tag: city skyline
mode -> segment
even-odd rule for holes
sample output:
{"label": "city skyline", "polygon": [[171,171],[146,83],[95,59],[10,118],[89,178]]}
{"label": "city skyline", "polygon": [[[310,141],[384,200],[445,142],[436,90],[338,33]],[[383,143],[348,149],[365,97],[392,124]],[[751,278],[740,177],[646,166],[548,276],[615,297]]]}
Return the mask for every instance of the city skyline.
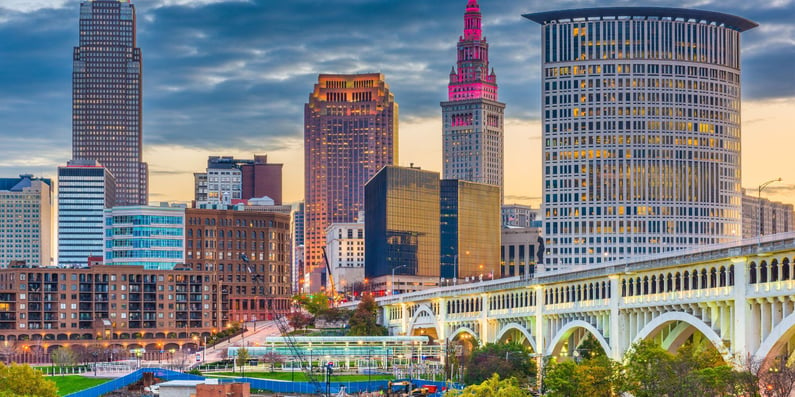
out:
{"label": "city skyline", "polygon": [[[144,66],[144,157],[150,164],[150,201],[189,201],[192,197],[193,171],[202,167],[207,155],[249,156],[265,152],[274,162],[285,163],[285,203],[303,198],[302,104],[319,73],[383,72],[401,106],[400,166],[413,163],[429,170],[441,171],[442,128],[437,105],[446,98],[451,58],[455,57],[455,38],[459,37],[465,0],[420,1],[380,4],[339,1],[336,7],[309,7],[302,1],[277,4],[262,2],[161,0],[135,3],[138,16],[138,45],[146,55]],[[71,50],[77,38],[79,3],[57,1],[40,4],[11,0],[0,6],[0,64],[7,72],[0,80],[0,119],[5,127],[0,133],[0,146],[4,147],[0,173],[8,177],[27,172],[50,178],[71,157],[68,150],[71,125]],[[788,126],[795,123],[795,82],[785,65],[795,58],[795,30],[787,17],[795,8],[790,0],[762,7],[737,1],[723,2],[711,1],[689,2],[652,1],[643,5],[684,7],[735,14],[761,24],[743,37],[743,185],[754,194],[761,183],[780,177],[785,181],[768,186],[763,196],[776,201],[795,202],[795,169],[787,166]],[[501,101],[506,103],[505,203],[519,202],[539,206],[541,189],[540,58],[540,27],[521,18],[521,14],[553,9],[541,1],[518,4],[481,0],[483,27],[489,42],[491,63],[500,78]],[[554,9],[625,5],[624,1],[596,2],[567,1],[556,4]],[[399,24],[382,25],[379,15],[401,20]]]}

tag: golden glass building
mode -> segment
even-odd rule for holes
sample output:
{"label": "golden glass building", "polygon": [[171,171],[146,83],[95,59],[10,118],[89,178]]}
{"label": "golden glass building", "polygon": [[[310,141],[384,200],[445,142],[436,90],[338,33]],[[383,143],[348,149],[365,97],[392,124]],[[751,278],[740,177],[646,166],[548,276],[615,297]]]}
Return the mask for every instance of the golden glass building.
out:
{"label": "golden glass building", "polygon": [[369,278],[390,276],[393,270],[395,275],[409,275],[433,279],[434,284],[439,277],[446,279],[465,278],[478,278],[489,279],[499,277],[501,228],[500,217],[501,194],[499,186],[459,180],[439,180],[439,173],[410,167],[386,166],[365,185],[365,275]]}
{"label": "golden glass building", "polygon": [[439,198],[440,186],[439,173],[415,168],[392,166],[385,166],[365,185],[365,276],[369,278],[391,275],[394,268],[396,275],[410,275],[432,277],[439,277],[440,273],[439,259],[440,245],[440,202]]}
{"label": "golden glass building", "polygon": [[501,221],[501,192],[499,186],[446,178],[440,182],[441,230],[441,276],[446,279],[456,278],[461,279],[491,279],[500,277]]}

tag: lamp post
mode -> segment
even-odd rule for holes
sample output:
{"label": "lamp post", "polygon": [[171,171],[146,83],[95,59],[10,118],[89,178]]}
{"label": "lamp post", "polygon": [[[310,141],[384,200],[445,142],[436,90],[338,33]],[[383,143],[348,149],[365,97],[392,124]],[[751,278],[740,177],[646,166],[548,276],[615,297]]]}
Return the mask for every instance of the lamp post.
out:
{"label": "lamp post", "polygon": [[400,266],[393,267],[392,270],[391,291],[391,295],[394,295],[395,293],[395,272],[397,269],[404,268],[408,267],[408,265],[398,265]]}
{"label": "lamp post", "polygon": [[775,182],[781,182],[783,178],[776,178],[778,179],[769,180],[758,186],[758,221],[759,225],[758,234],[758,247],[761,246],[761,237],[763,233],[763,227],[762,218],[763,206],[761,200],[761,194],[764,189],[769,185]]}
{"label": "lamp post", "polygon": [[454,285],[457,285],[458,273],[458,256],[457,252],[454,256],[454,262],[453,281]]}
{"label": "lamp post", "polygon": [[367,351],[368,353],[367,358],[368,356],[367,365],[367,371],[368,379],[367,390],[369,393],[370,384],[371,386],[371,373],[372,373],[370,361],[371,353],[369,346]]}

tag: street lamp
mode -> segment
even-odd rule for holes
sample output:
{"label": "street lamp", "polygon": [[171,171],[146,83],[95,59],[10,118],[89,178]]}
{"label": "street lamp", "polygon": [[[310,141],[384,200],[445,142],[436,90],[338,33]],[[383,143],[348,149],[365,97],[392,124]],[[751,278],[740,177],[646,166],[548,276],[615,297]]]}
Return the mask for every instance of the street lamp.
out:
{"label": "street lamp", "polygon": [[395,293],[395,271],[398,269],[402,268],[406,268],[409,266],[407,265],[398,265],[400,266],[393,267],[392,270],[392,280],[391,285],[392,283],[391,294],[394,295]]}
{"label": "street lamp", "polygon": [[783,178],[778,178],[776,179],[770,180],[758,186],[758,221],[759,225],[758,234],[758,246],[761,246],[761,237],[763,233],[762,213],[763,207],[761,200],[761,194],[764,189],[769,185],[775,182],[781,182]]}

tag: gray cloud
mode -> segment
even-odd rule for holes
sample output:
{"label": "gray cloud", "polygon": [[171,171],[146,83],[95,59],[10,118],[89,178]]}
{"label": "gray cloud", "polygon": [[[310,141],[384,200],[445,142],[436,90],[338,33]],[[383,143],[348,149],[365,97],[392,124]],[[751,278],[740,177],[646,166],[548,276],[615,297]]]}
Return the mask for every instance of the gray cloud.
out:
{"label": "gray cloud", "polygon": [[[446,99],[447,75],[455,60],[455,44],[461,32],[465,0],[422,0],[382,1],[352,0],[228,1],[138,0],[139,43],[144,55],[144,140],[146,145],[178,145],[195,148],[249,148],[252,143],[275,151],[302,136],[303,107],[319,73],[383,72],[400,106],[403,119],[439,117],[439,102]],[[65,163],[69,155],[71,123],[71,52],[77,41],[78,6],[75,2],[53,1],[50,7],[32,7],[22,0],[0,6],[0,85],[0,137],[20,136],[36,140],[36,145],[25,146],[23,151],[40,151],[55,164]],[[507,103],[506,117],[530,120],[539,119],[539,66],[540,27],[520,15],[549,9],[636,4],[632,1],[570,0],[551,3],[538,0],[520,2],[481,0],[485,33],[490,42],[492,67],[497,71],[501,100]],[[745,53],[743,61],[744,99],[795,97],[795,81],[788,67],[795,58],[795,30],[790,20],[795,11],[792,1],[775,1],[760,5],[738,0],[695,0],[683,5],[742,15],[763,25],[743,34]],[[647,2],[652,6],[683,6],[672,0]],[[25,167],[25,156],[10,164]]]}

